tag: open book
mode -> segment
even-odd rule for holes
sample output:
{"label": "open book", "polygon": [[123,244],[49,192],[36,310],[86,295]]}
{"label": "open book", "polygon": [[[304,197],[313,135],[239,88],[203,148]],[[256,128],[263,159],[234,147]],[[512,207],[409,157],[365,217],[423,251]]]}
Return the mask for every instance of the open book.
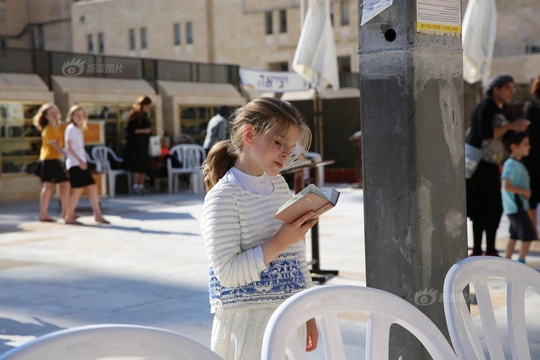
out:
{"label": "open book", "polygon": [[334,207],[338,200],[340,193],[334,187],[324,191],[313,184],[310,184],[294,196],[279,208],[275,216],[274,217],[287,223],[292,222],[309,211],[314,211],[315,213],[312,218],[317,217]]}

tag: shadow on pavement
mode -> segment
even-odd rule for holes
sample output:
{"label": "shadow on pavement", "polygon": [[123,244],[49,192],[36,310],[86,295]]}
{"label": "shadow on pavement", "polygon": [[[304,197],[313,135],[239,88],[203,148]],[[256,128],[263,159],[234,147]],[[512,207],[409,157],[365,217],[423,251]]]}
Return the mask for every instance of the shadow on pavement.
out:
{"label": "shadow on pavement", "polygon": [[12,341],[4,336],[8,335],[9,337],[26,336],[37,336],[64,329],[53,324],[42,320],[36,317],[31,318],[37,323],[22,322],[0,317],[0,354],[8,351],[17,346],[15,345],[9,345]]}
{"label": "shadow on pavement", "polygon": [[[212,322],[205,283],[199,288],[180,283],[165,283],[161,281],[133,279],[124,277],[83,274],[59,275],[55,278],[49,274],[41,279],[21,282],[15,278],[0,278],[0,288],[4,289],[0,294],[0,303],[3,307],[0,311],[0,354],[36,337],[55,331],[76,326],[104,323],[136,324],[159,327],[174,330],[186,325],[203,328],[209,327]],[[8,313],[17,314],[10,319]],[[29,337],[24,339],[18,337]]]}

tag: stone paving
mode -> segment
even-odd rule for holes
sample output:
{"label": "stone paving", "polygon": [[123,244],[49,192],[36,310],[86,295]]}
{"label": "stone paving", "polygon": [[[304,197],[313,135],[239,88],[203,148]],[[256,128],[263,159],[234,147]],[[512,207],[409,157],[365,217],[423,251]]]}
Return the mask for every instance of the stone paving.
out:
{"label": "stone paving", "polygon": [[[37,336],[58,330],[76,326],[100,323],[126,323],[160,327],[185,334],[209,346],[212,320],[207,299],[207,263],[199,225],[201,216],[203,197],[185,191],[175,194],[157,194],[142,196],[123,196],[102,200],[103,213],[112,225],[99,225],[94,222],[87,199],[81,199],[79,210],[83,226],[37,222],[38,202],[20,202],[13,204],[0,204],[0,354]],[[338,206],[321,217],[319,228],[320,240],[321,268],[339,270],[339,275],[329,279],[328,284],[350,284],[365,285],[364,238],[363,229],[363,191],[348,184],[332,184],[342,192]],[[363,351],[363,344],[353,340],[365,331],[365,323],[346,319],[343,324],[346,329],[347,353],[354,359]],[[534,358],[540,359],[540,326],[532,330],[530,340]],[[534,298],[530,301],[533,324],[540,324],[540,299]],[[540,247],[535,243],[530,261],[532,266],[540,269]],[[504,298],[496,310],[502,320],[505,316]],[[58,216],[59,208],[58,203],[50,203],[51,215]],[[504,247],[504,230],[508,225],[502,224],[498,244]],[[320,359],[322,354],[312,354],[309,359]]]}

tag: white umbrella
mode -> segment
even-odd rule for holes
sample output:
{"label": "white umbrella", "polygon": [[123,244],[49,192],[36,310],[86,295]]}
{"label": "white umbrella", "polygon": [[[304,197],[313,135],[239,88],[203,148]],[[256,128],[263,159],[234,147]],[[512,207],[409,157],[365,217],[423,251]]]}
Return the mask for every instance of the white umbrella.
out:
{"label": "white umbrella", "polygon": [[462,40],[463,46],[463,74],[464,80],[471,84],[481,80],[485,85],[489,79],[495,41],[496,29],[496,17],[497,17],[495,0],[470,0],[466,9],[463,20]]}
{"label": "white umbrella", "polygon": [[330,15],[330,6],[328,0],[309,0],[308,10],[304,22],[292,65],[293,70],[310,82],[315,88],[319,90],[330,85],[335,89],[339,89],[339,80],[335,44],[333,30]]}

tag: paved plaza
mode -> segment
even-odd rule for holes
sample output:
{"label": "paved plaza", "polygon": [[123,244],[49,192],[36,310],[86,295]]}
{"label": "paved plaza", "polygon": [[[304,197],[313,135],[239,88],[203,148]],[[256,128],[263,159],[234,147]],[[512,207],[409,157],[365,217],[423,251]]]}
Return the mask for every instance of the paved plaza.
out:
{"label": "paved plaza", "polygon": [[[112,225],[99,225],[94,222],[87,199],[82,199],[78,211],[85,226],[67,225],[60,223],[41,223],[37,221],[38,201],[0,204],[0,354],[39,335],[76,326],[101,323],[126,323],[160,327],[185,334],[209,346],[212,320],[207,297],[207,262],[199,225],[202,211],[203,196],[183,192],[173,194],[155,194],[144,196],[123,196],[102,200],[103,213]],[[336,208],[322,216],[319,224],[321,269],[339,270],[339,275],[330,279],[327,284],[350,284],[365,285],[364,238],[363,227],[363,191],[349,184],[333,184],[342,194]],[[365,327],[365,323],[358,325],[357,321],[344,322],[347,330],[347,351],[352,357],[364,348],[353,340]],[[533,358],[540,359],[540,329],[537,325],[532,331]],[[540,324],[539,298],[531,296],[530,307],[536,324]],[[535,244],[529,265],[540,269],[540,246]],[[503,297],[497,310],[502,320],[506,314]],[[51,204],[50,214],[58,217],[59,205],[55,202]],[[503,221],[499,238],[504,237],[506,226]],[[498,239],[499,248],[504,247],[504,239]],[[316,353],[312,358],[321,358]]]}

